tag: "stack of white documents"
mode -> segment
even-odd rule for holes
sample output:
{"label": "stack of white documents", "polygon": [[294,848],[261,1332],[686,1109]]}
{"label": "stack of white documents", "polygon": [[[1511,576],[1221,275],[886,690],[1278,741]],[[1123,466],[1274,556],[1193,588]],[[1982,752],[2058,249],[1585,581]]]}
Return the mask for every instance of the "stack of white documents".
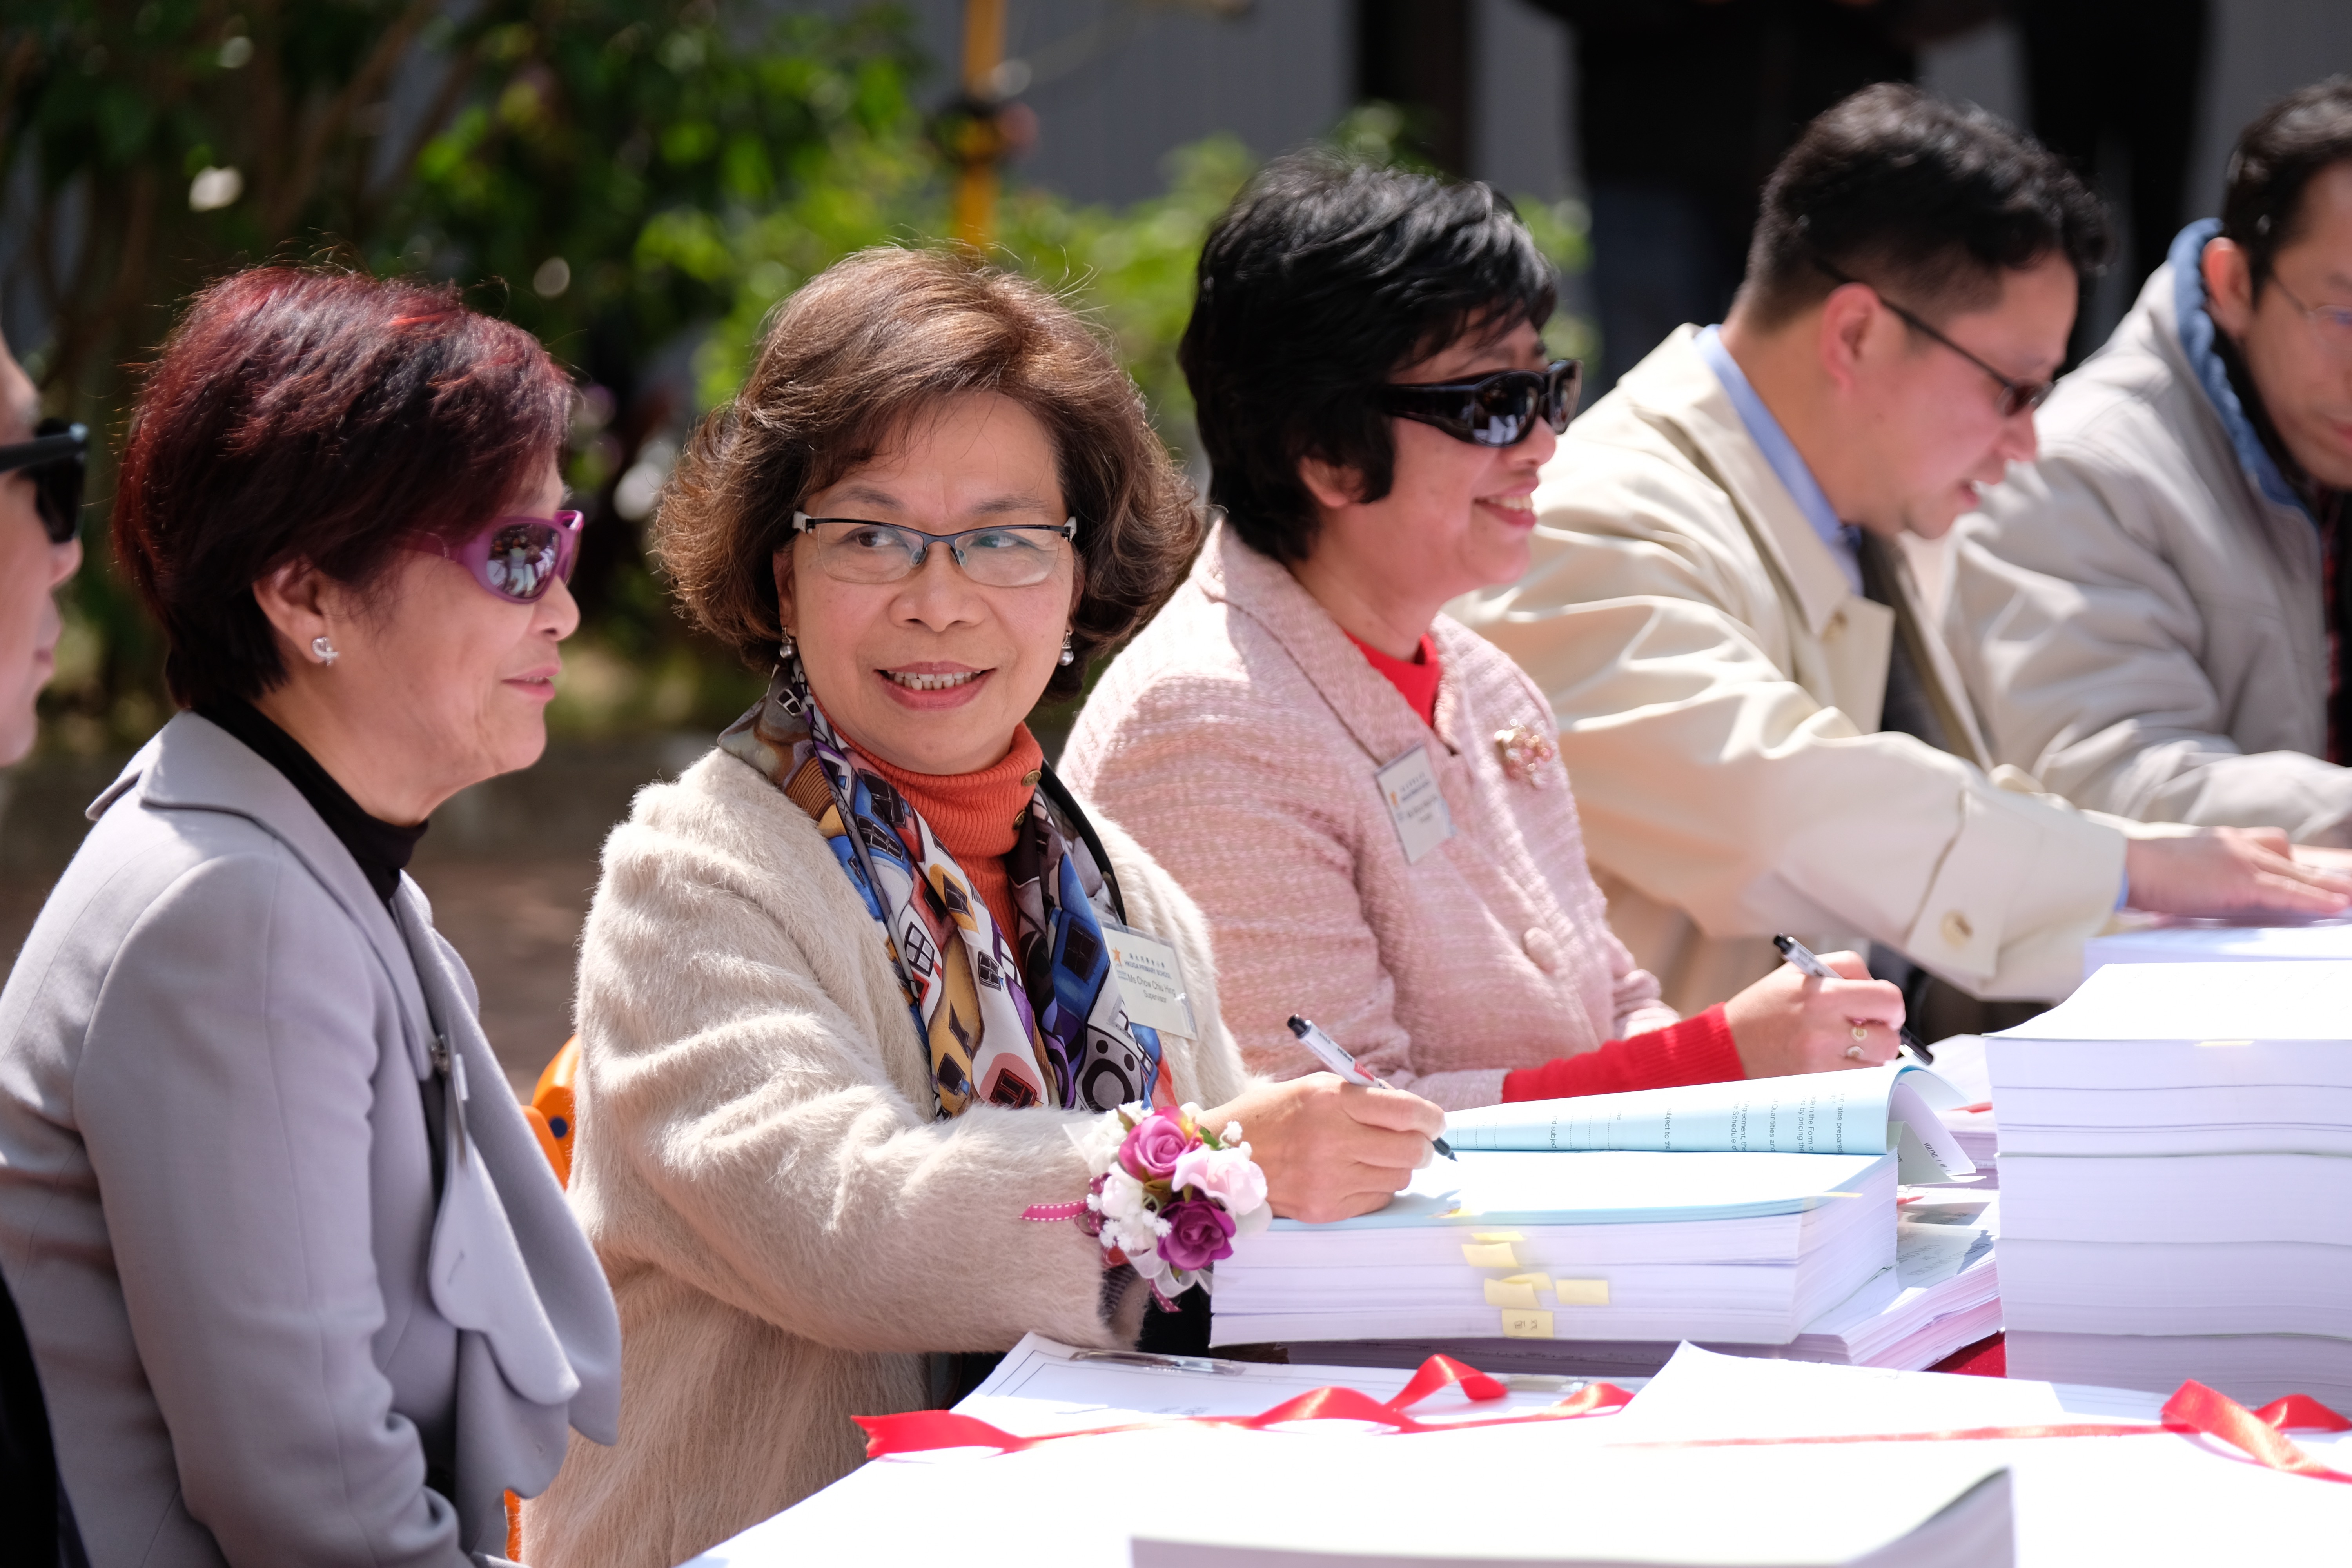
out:
{"label": "stack of white documents", "polygon": [[1433,1163],[1382,1212],[1330,1226],[1282,1221],[1244,1242],[1216,1269],[1213,1343],[1376,1340],[1706,1341],[1781,1345],[1895,1264],[1896,1179],[1948,1181],[1972,1172],[1929,1103],[1954,1092],[1916,1068],[1888,1068],[1486,1108],[1449,1116],[1446,1133],[1461,1158]]}
{"label": "stack of white documents", "polygon": [[2252,1405],[2296,1391],[2338,1405],[2352,1399],[2352,962],[2110,964],[2052,1013],[1991,1038],[1989,1062],[2001,1130],[2001,1281],[2010,1369],[2017,1375],[2166,1391],[2192,1377]]}
{"label": "stack of white documents", "polygon": [[2093,939],[2084,945],[2085,976],[2110,963],[2352,960],[2352,917],[2337,917],[2273,925],[2242,925],[2218,920],[2168,916],[2128,916],[2130,923]]}
{"label": "stack of white documents", "polygon": [[[2001,1311],[1994,1252],[1998,1195],[1946,1187],[1906,1190],[1897,1223],[1896,1262],[1818,1317],[1787,1344],[1718,1343],[1710,1347],[1728,1353],[1908,1371],[1924,1369],[2001,1330]],[[1481,1339],[1303,1343],[1289,1348],[1295,1359],[1367,1367],[1411,1368],[1437,1352],[1496,1372],[1623,1379],[1653,1373],[1673,1356],[1675,1342]]]}

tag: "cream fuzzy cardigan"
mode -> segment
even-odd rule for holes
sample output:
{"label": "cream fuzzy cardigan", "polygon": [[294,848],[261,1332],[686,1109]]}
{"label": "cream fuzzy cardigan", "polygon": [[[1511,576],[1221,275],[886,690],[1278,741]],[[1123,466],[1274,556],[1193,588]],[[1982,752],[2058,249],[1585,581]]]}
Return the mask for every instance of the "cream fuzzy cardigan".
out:
{"label": "cream fuzzy cardigan", "polygon": [[[1317,1068],[1285,1028],[1290,1013],[1304,1013],[1388,1080],[1451,1108],[1496,1102],[1507,1069],[1538,1065],[1676,1021],[1607,923],[1605,904],[1586,866],[1575,802],[1557,760],[1539,768],[1540,784],[1506,772],[1496,734],[1520,726],[1541,737],[1556,732],[1550,708],[1530,680],[1493,646],[1443,615],[1431,629],[1442,667],[1433,731],[1288,572],[1220,524],[1174,598],[1113,664],[1091,696],[1066,750],[1061,776],[1118,817],[1202,904],[1222,955],[1225,1016],[1253,1069],[1289,1078]],[[1454,820],[1454,837],[1408,863],[1373,773],[1413,748],[1425,748]]]}
{"label": "cream fuzzy cardigan", "polygon": [[[578,1010],[583,1052],[571,1201],[611,1278],[624,1333],[620,1439],[612,1448],[574,1441],[557,1482],[525,1511],[525,1555],[538,1568],[668,1568],[812,1493],[861,1462],[863,1437],[850,1417],[921,1408],[929,1400],[924,1352],[1003,1351],[1031,1330],[1076,1345],[1132,1344],[1144,1306],[1140,1289],[1106,1304],[1100,1247],[1071,1224],[1024,1221],[1025,1206],[1079,1198],[1090,1178],[1066,1129],[1087,1113],[978,1105],[950,1122],[934,1120],[929,1068],[877,928],[813,821],[763,776],[734,757],[714,751],[676,783],[647,787],[611,838],[583,939]],[[1114,824],[1094,816],[1132,924],[1169,940],[1181,952],[1204,1040],[1169,1042],[1177,1097],[1213,1107],[1240,1093],[1247,1079],[1220,1016],[1206,926],[1186,895]]]}

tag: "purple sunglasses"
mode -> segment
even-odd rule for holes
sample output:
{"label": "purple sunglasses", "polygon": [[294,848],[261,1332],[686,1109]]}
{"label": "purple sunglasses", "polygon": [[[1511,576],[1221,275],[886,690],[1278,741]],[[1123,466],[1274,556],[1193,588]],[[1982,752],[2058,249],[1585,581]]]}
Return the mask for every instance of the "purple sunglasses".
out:
{"label": "purple sunglasses", "polygon": [[415,548],[439,554],[466,567],[485,591],[510,602],[529,605],[542,597],[555,580],[570,581],[575,564],[583,514],[575,510],[563,510],[548,519],[522,516],[495,518],[474,535],[457,542],[430,536],[420,536]]}

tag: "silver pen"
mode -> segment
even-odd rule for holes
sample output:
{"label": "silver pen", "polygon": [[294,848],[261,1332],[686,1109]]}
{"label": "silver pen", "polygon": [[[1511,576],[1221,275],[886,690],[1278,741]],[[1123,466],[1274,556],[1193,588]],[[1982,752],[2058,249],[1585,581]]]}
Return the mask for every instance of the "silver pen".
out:
{"label": "silver pen", "polygon": [[1083,1349],[1075,1351],[1070,1358],[1075,1361],[1101,1362],[1130,1366],[1239,1376],[1244,1371],[1244,1364],[1221,1359],[1135,1352]]}
{"label": "silver pen", "polygon": [[[1809,976],[1819,979],[1846,979],[1829,966],[1801,942],[1786,934],[1776,934],[1772,940],[1774,945],[1789,963]],[[1932,1051],[1917,1037],[1906,1022],[1898,1032],[1901,1045],[1911,1051],[1923,1066],[1933,1066]]]}
{"label": "silver pen", "polygon": [[[1366,1087],[1391,1087],[1363,1071],[1351,1055],[1310,1021],[1294,1014],[1288,1020],[1289,1029],[1328,1069],[1350,1083]],[[1450,1161],[1457,1158],[1444,1137],[1432,1139],[1433,1149]]]}

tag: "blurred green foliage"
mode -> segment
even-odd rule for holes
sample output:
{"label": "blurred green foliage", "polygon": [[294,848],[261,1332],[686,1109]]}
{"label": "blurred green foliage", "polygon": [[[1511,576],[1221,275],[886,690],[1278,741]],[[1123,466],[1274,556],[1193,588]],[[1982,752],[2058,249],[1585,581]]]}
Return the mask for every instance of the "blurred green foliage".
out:
{"label": "blurred green foliage", "polygon": [[[641,525],[687,424],[731,393],[774,305],[839,257],[877,243],[930,243],[946,229],[946,174],[918,104],[927,74],[902,12],[877,5],[837,18],[729,0],[482,0],[458,13],[438,0],[14,0],[0,21],[0,172],[29,160],[37,198],[6,282],[29,280],[53,327],[46,342],[16,344],[51,405],[119,440],[131,388],[120,367],[160,342],[175,307],[206,279],[254,260],[325,257],[383,272],[420,271],[465,284],[473,303],[538,332],[583,383],[566,475],[592,520],[575,586],[585,615],[551,721],[572,731],[716,725],[740,710],[759,682],[681,624],[645,560]],[[1069,299],[1113,340],[1180,461],[1192,456],[1191,405],[1174,359],[1204,232],[1255,166],[1250,149],[1215,136],[1171,154],[1165,194],[1122,209],[1076,205],[1016,180],[1001,204],[995,255]],[[50,744],[85,752],[137,742],[164,716],[153,635],[100,550],[72,588],[47,733]],[[1355,157],[1403,161],[1402,117],[1374,104],[1350,113],[1332,139]],[[1537,239],[1565,269],[1584,265],[1579,212],[1521,200]],[[100,452],[87,533],[101,537],[110,465]],[[1580,325],[1559,321],[1555,343],[1577,353]]]}

